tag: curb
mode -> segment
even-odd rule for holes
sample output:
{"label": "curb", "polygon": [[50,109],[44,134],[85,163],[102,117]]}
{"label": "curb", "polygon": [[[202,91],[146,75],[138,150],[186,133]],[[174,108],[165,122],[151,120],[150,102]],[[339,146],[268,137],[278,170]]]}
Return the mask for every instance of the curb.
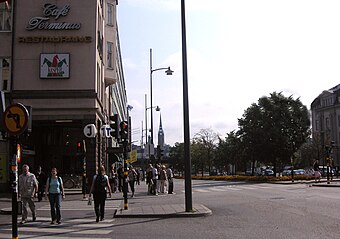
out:
{"label": "curb", "polygon": [[183,217],[181,218],[190,217],[203,217],[212,215],[212,211],[208,208],[203,205],[199,204],[195,204],[194,206],[194,210],[190,212],[181,211],[173,212],[173,210],[169,210],[168,212],[159,213],[154,211],[156,210],[152,210],[152,206],[147,207],[149,212],[141,213],[140,211],[134,212],[133,211],[135,210],[125,210],[121,208],[117,210],[116,214],[114,214],[114,218],[176,218]]}

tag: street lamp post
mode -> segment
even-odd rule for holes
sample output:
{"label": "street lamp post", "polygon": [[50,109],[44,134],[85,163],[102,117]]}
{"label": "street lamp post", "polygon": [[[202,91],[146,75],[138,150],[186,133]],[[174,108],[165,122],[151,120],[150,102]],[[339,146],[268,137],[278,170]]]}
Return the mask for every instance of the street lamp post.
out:
{"label": "street lamp post", "polygon": [[[151,112],[150,116],[151,124],[151,130],[150,128],[151,133],[150,144],[153,145],[153,109],[152,111],[153,106],[153,102],[152,83],[152,73],[159,70],[165,70],[166,75],[172,75],[173,71],[169,68],[171,67],[164,68],[160,68],[154,69],[152,67],[152,50],[150,47],[150,104]],[[150,150],[149,153],[150,155]]]}
{"label": "street lamp post", "polygon": [[147,110],[150,109],[151,109],[151,111],[155,108],[156,111],[160,111],[160,107],[158,106],[154,107],[150,108],[152,107],[147,107],[147,96],[145,93],[145,139],[146,137],[145,145],[148,146],[148,156],[149,160],[151,160],[150,155],[151,157],[151,139],[149,143],[148,141],[148,136],[147,115]]}
{"label": "street lamp post", "polygon": [[184,124],[184,148],[185,170],[185,208],[187,213],[193,210],[192,201],[192,194],[191,173],[191,169],[190,146],[190,139],[189,116],[189,112],[188,91],[188,87],[187,64],[187,59],[186,36],[185,12],[185,1],[181,0],[181,19],[182,41],[182,60],[183,82],[183,102]]}

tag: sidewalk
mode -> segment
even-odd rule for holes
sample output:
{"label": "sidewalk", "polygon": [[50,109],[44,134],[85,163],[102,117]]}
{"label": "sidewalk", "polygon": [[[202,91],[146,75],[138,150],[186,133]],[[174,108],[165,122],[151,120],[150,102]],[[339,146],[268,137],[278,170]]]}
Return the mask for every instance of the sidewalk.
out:
{"label": "sidewalk", "polygon": [[[136,185],[135,197],[131,198],[131,193],[128,194],[128,209],[124,210],[124,202],[122,193],[117,193],[113,194],[114,199],[121,195],[121,201],[120,206],[116,209],[115,216],[117,218],[158,218],[181,217],[194,217],[207,216],[212,214],[212,210],[201,204],[192,204],[192,211],[186,212],[185,202],[184,194],[160,194],[157,196],[147,194],[147,186],[145,182],[141,182],[140,185]],[[0,195],[0,214],[11,214],[12,209],[11,206],[11,195],[9,194]],[[65,190],[66,197],[69,198],[68,195],[81,195],[81,190],[73,189],[71,190]],[[78,199],[74,201],[80,200]]]}
{"label": "sidewalk", "polygon": [[[192,204],[192,211],[186,212],[185,198],[184,194],[164,194],[160,193],[158,196],[154,195],[147,195],[147,186],[145,182],[141,182],[141,185],[136,185],[135,197],[131,198],[129,193],[128,202],[128,208],[126,211],[124,208],[124,201],[122,201],[121,207],[117,211],[115,215],[116,218],[159,218],[182,217],[199,217],[212,215],[212,211],[204,205],[200,204]],[[176,183],[175,185],[175,193],[176,191]]]}

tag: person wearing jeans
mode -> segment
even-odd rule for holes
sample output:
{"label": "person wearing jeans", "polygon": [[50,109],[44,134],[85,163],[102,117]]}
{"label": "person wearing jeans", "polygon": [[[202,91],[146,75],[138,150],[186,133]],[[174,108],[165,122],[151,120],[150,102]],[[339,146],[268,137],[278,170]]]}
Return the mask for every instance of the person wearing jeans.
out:
{"label": "person wearing jeans", "polygon": [[21,224],[22,224],[26,223],[28,214],[27,209],[27,203],[32,213],[32,221],[36,221],[36,212],[34,200],[35,194],[37,193],[38,189],[38,182],[34,174],[30,173],[29,170],[29,166],[25,163],[22,168],[23,169],[23,173],[19,176],[19,197],[21,198],[22,204],[22,219]]}
{"label": "person wearing jeans", "polygon": [[60,211],[61,207],[61,201],[62,197],[63,199],[65,198],[64,189],[61,177],[57,176],[57,170],[56,168],[52,168],[51,172],[51,176],[47,179],[45,193],[46,191],[45,198],[47,198],[47,194],[49,199],[51,212],[51,224],[55,224],[56,221],[59,225],[61,222],[61,215]]}

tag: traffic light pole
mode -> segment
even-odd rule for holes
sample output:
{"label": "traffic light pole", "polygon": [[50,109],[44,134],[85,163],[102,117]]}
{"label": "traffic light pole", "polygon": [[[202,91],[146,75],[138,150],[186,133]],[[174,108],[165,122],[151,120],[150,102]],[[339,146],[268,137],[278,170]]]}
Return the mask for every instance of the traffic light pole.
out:
{"label": "traffic light pole", "polygon": [[128,185],[127,178],[128,174],[127,165],[127,145],[128,143],[125,139],[123,142],[123,154],[124,162],[123,160],[124,166],[124,173],[123,184],[123,188],[124,206],[124,210],[127,210],[128,208],[128,193],[127,195],[128,189]]}
{"label": "traffic light pole", "polygon": [[11,163],[10,161],[11,166],[10,177],[12,193],[12,238],[14,239],[18,238],[18,226],[17,222],[18,212],[18,172],[17,151],[17,138],[18,137],[14,136],[10,138],[11,152]]}

